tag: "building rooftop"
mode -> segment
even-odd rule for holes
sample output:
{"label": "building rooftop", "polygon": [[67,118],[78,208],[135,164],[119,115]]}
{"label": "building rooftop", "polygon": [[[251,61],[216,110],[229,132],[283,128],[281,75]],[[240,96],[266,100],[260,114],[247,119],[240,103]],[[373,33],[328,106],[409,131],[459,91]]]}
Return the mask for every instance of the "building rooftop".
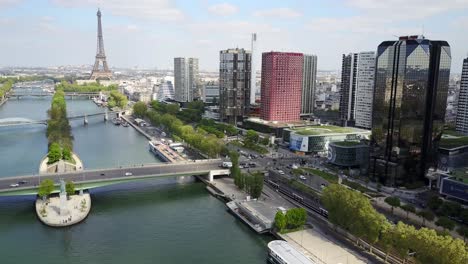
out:
{"label": "building rooftop", "polygon": [[246,121],[266,125],[266,126],[278,128],[291,127],[301,126],[301,127],[309,125],[313,125],[315,123],[312,121],[303,120],[291,121],[269,121],[258,118],[253,117],[249,117]]}
{"label": "building rooftop", "polygon": [[440,139],[439,147],[449,149],[451,149],[466,146],[468,146],[468,136],[466,136],[458,132],[450,130],[446,130],[442,136],[441,141]]}
{"label": "building rooftop", "polygon": [[282,240],[275,240],[268,243],[268,248],[272,251],[277,255],[281,257],[281,259],[285,261],[285,263],[292,264],[317,264],[311,260],[299,251],[293,247],[287,242]]}
{"label": "building rooftop", "polygon": [[289,129],[297,134],[306,136],[313,135],[317,135],[336,134],[346,134],[360,132],[366,132],[370,133],[370,131],[355,128],[351,127],[342,127],[336,126],[327,125],[323,126],[312,126],[296,128]]}
{"label": "building rooftop", "polygon": [[332,142],[329,144],[334,144],[339,146],[348,147],[362,145],[364,146],[365,145],[358,141],[341,141],[337,142]]}

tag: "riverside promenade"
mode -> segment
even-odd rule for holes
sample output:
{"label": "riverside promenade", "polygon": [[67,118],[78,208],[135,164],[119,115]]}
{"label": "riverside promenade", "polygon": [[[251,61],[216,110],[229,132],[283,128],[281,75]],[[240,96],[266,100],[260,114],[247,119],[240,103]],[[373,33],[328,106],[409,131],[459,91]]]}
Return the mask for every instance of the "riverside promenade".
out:
{"label": "riverside promenade", "polygon": [[356,257],[353,253],[330,240],[314,229],[306,229],[285,234],[278,234],[280,237],[288,242],[316,263],[319,264],[339,264],[343,263],[352,264],[365,264],[366,262]]}

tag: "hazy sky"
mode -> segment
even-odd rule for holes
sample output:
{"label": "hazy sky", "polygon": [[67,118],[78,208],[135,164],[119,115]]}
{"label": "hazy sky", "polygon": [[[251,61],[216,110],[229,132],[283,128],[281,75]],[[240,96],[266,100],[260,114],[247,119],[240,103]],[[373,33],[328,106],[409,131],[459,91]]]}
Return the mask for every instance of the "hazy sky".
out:
{"label": "hazy sky", "polygon": [[318,68],[322,70],[335,70],[341,68],[341,53],[375,50],[381,41],[396,39],[395,35],[421,34],[424,30],[426,38],[447,40],[452,48],[452,72],[457,73],[461,71],[462,60],[468,54],[468,0],[296,0],[247,0],[229,1],[195,0],[29,0],[0,0],[0,66],[49,66],[93,64],[96,51],[96,8],[101,7],[106,54],[110,65],[120,67],[173,68],[173,56],[199,57],[201,70],[218,70],[219,50],[238,47],[250,49],[250,33],[258,32],[258,51],[295,51],[318,55]]}

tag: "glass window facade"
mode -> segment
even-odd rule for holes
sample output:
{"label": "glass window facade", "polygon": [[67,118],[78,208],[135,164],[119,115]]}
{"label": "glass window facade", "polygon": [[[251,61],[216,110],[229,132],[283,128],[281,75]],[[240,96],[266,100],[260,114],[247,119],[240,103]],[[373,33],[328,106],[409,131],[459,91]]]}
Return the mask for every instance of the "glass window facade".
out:
{"label": "glass window facade", "polygon": [[377,53],[372,128],[372,145],[373,149],[371,165],[372,176],[389,185],[399,185],[424,179],[425,172],[434,162],[434,158],[443,127],[446,105],[451,60],[450,47],[446,41],[431,41],[427,39],[416,37],[406,37],[396,41],[386,41],[379,45]]}

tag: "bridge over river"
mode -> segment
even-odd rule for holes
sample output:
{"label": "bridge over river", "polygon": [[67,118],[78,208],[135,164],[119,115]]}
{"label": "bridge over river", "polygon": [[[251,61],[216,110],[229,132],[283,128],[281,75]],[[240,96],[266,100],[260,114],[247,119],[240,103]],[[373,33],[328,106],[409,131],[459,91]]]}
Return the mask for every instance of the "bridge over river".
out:
{"label": "bridge over river", "polygon": [[[33,120],[26,118],[16,117],[12,117],[14,118],[6,118],[0,119],[0,127],[20,126],[27,125],[36,125],[38,124],[43,125],[47,125],[47,120]],[[107,108],[106,111],[97,113],[87,114],[82,115],[70,116],[67,118],[70,120],[84,119],[86,123],[86,121],[88,117],[99,116],[104,116],[104,120],[108,120],[108,114],[115,114],[121,112],[119,111],[107,111]]]}
{"label": "bridge over river", "polygon": [[[210,182],[216,175],[228,175],[230,170],[218,168],[222,161],[221,159],[213,159],[209,160],[196,160],[184,162],[174,163],[143,164],[140,166],[112,168],[106,169],[88,170],[59,174],[58,173],[34,175],[0,178],[0,196],[27,195],[32,195],[37,194],[37,188],[41,180],[47,179],[51,179],[58,185],[60,179],[73,181],[78,189],[90,189],[114,184],[141,180],[162,177],[189,176],[206,176]],[[21,182],[25,182],[18,187],[11,187],[10,185]]]}

